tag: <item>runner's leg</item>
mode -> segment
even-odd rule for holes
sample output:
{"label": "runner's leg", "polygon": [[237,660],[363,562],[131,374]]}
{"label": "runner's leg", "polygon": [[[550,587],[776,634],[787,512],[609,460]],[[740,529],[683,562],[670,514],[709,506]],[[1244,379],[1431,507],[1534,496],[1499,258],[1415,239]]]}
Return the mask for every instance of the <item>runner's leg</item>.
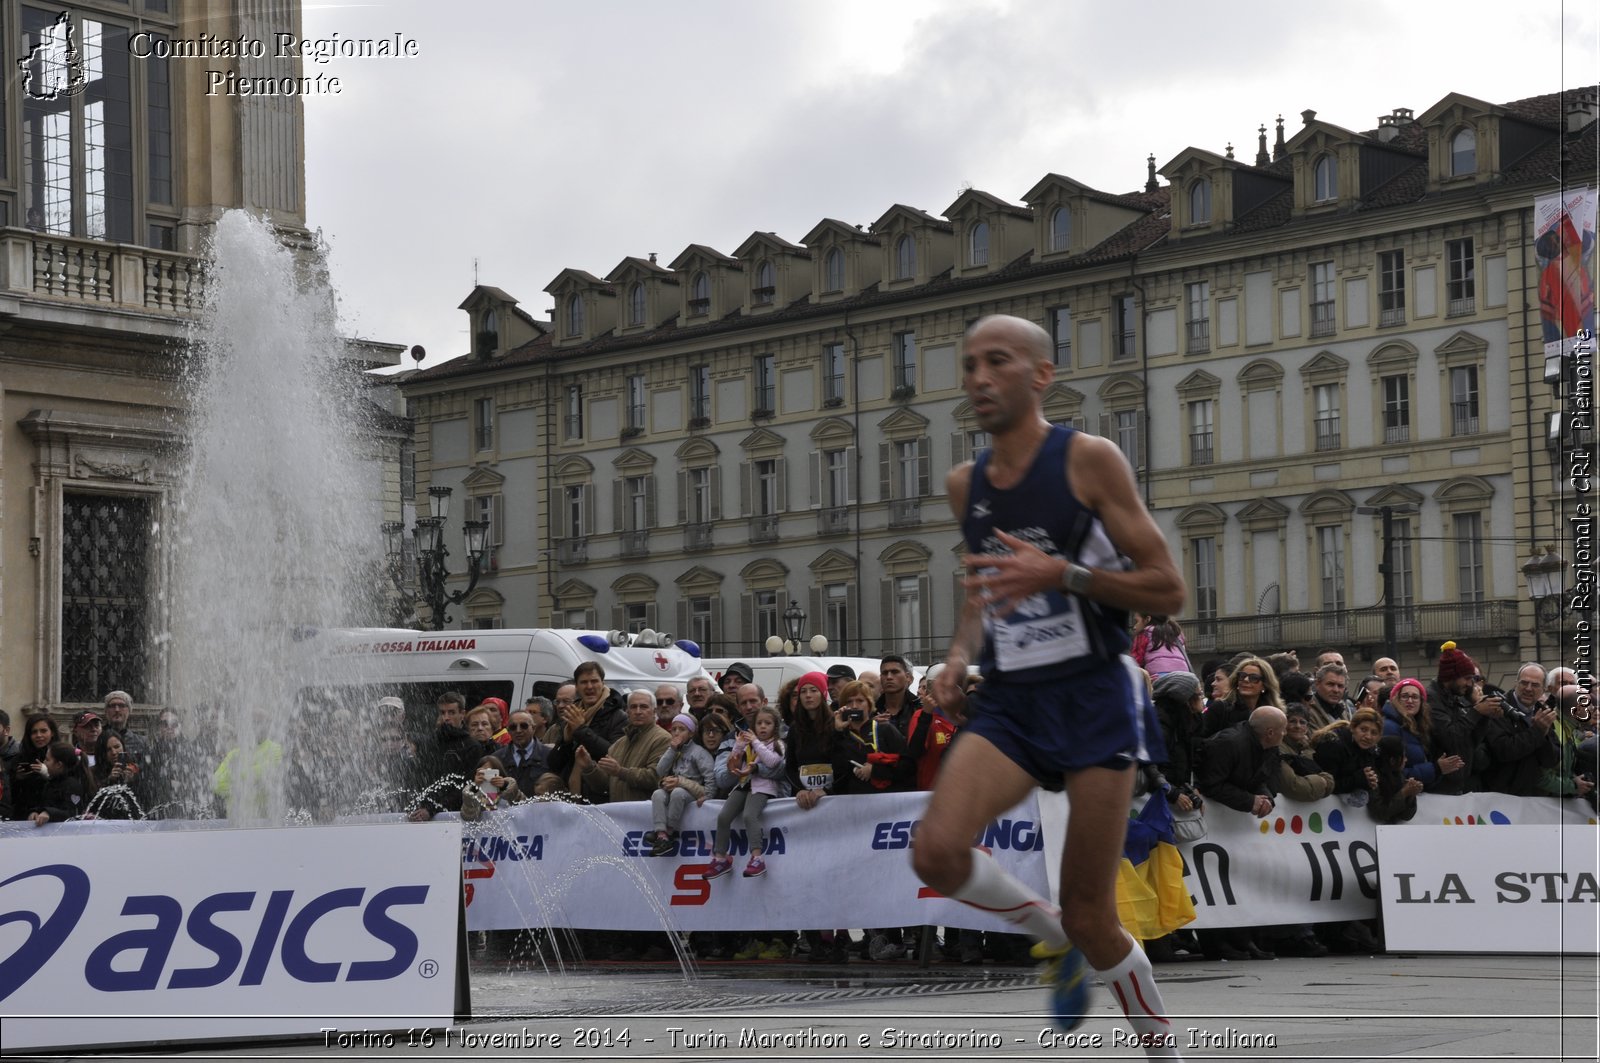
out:
{"label": "runner's leg", "polygon": [[1108,987],[1151,1058],[1177,1058],[1175,1038],[1147,956],[1121,926],[1116,904],[1116,885],[1132,798],[1133,768],[1122,769],[1090,768],[1073,773],[1066,778],[1069,805],[1067,835],[1063,852],[1060,889],[1063,923],[1069,936]]}
{"label": "runner's leg", "polygon": [[1036,938],[1058,948],[1065,943],[1056,908],[1008,875],[989,855],[971,845],[978,832],[997,815],[1017,805],[1036,785],[1034,778],[981,735],[969,732],[953,745],[944,758],[935,788],[916,832],[912,855],[914,868],[925,883],[952,898],[983,910],[994,912]]}

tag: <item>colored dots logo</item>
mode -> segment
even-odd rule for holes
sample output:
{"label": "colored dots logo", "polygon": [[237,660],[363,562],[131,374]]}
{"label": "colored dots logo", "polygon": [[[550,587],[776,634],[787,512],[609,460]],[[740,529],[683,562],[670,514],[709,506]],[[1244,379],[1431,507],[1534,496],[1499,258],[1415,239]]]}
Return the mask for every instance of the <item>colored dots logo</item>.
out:
{"label": "colored dots logo", "polygon": [[1313,834],[1323,833],[1324,828],[1336,833],[1342,833],[1346,829],[1341,810],[1336,809],[1329,811],[1325,825],[1320,813],[1313,812],[1304,821],[1298,813],[1287,820],[1280,816],[1270,821],[1263,819],[1258,830],[1263,834],[1271,833],[1299,835],[1307,831]]}
{"label": "colored dots logo", "polygon": [[1511,821],[1507,815],[1498,810],[1492,810],[1484,815],[1469,814],[1465,816],[1443,817],[1443,825],[1510,825]]}

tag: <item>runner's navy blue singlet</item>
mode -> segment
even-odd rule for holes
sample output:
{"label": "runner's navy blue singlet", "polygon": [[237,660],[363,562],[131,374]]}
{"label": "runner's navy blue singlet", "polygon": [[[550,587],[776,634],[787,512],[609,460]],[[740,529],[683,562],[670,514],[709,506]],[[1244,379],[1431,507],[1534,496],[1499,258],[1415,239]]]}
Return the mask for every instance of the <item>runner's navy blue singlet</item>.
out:
{"label": "runner's navy blue singlet", "polygon": [[[990,453],[984,450],[974,462],[962,528],[970,554],[1010,554],[994,533],[998,529],[1021,538],[1053,557],[1063,557],[1077,565],[1121,571],[1129,566],[1109,539],[1097,515],[1078,500],[1067,485],[1067,458],[1075,429],[1053,424],[1023,479],[1011,489],[996,489],[986,476]],[[986,608],[984,620],[984,647],[979,663],[984,675],[1029,683],[1056,678],[1112,663],[1131,647],[1126,611],[1054,589],[1032,595],[1007,617],[998,617]]]}

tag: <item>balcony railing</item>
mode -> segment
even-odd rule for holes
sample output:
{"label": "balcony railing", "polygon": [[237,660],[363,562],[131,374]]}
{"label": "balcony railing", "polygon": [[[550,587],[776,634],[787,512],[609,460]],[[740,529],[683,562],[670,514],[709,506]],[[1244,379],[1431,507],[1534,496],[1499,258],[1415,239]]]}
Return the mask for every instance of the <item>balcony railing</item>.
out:
{"label": "balcony railing", "polygon": [[1311,319],[1311,325],[1310,336],[1315,337],[1324,337],[1333,335],[1335,331],[1335,303],[1330,300],[1310,303]]}
{"label": "balcony railing", "polygon": [[1198,466],[1213,464],[1213,432],[1190,432],[1190,464]]}
{"label": "balcony railing", "polygon": [[1186,321],[1187,341],[1187,354],[1200,354],[1209,352],[1210,348],[1209,335],[1209,318]]}
{"label": "balcony railing", "polygon": [[841,506],[824,508],[818,511],[818,535],[824,535],[848,534],[851,529],[851,508]]}
{"label": "balcony railing", "polygon": [[1340,417],[1336,415],[1324,415],[1315,418],[1315,449],[1319,451],[1339,449],[1341,443]]}
{"label": "balcony railing", "polygon": [[41,233],[25,229],[0,229],[0,242],[4,249],[0,257],[0,285],[5,291],[99,305],[186,316],[198,313],[203,299],[202,261],[194,256],[129,245]]}
{"label": "balcony railing", "polygon": [[1380,314],[1379,327],[1390,327],[1406,324],[1406,315],[1404,305],[1396,307],[1380,308]]}
{"label": "balcony railing", "polygon": [[565,539],[556,541],[556,556],[559,564],[570,565],[586,564],[588,560],[588,539]]}
{"label": "balcony railing", "polygon": [[1479,434],[1479,419],[1476,403],[1453,402],[1451,406],[1452,420],[1452,436],[1467,436]]}
{"label": "balcony railing", "polygon": [[779,517],[775,515],[758,515],[750,519],[749,530],[749,541],[754,544],[776,541],[779,536]]}
{"label": "balcony railing", "polygon": [[[1410,437],[1408,421],[1393,423],[1386,423],[1384,427],[1384,442],[1387,444],[1408,442]],[[1386,415],[1386,421],[1391,420]]]}
{"label": "balcony railing", "polygon": [[709,549],[712,545],[713,525],[708,522],[687,524],[685,528],[684,549],[688,551],[695,551]]}
{"label": "balcony railing", "polygon": [[1450,298],[1447,303],[1447,317],[1455,317],[1473,314],[1475,310],[1475,296],[1468,296]]}
{"label": "balcony railing", "polygon": [[622,532],[621,551],[621,556],[627,558],[641,558],[649,555],[649,533],[646,529],[636,531],[626,531]]}
{"label": "balcony railing", "polygon": [[[1383,607],[1183,620],[1185,640],[1191,654],[1246,650],[1272,653],[1284,647],[1320,647],[1329,642],[1342,647],[1381,646],[1385,640]],[[1515,638],[1518,631],[1518,603],[1514,600],[1489,600],[1402,606],[1395,607],[1395,637],[1400,640],[1434,640],[1470,638]]]}
{"label": "balcony railing", "polygon": [[921,499],[902,499],[890,501],[889,513],[889,528],[902,528],[918,526],[921,522],[920,515]]}

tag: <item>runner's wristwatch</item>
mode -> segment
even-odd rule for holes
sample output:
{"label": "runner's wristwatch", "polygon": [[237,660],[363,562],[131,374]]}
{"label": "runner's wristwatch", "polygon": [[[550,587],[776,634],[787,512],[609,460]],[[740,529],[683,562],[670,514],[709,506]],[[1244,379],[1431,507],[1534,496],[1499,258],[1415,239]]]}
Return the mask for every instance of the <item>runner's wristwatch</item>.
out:
{"label": "runner's wristwatch", "polygon": [[1063,592],[1082,596],[1087,594],[1092,574],[1088,567],[1073,564],[1069,560],[1066,564],[1059,587]]}

